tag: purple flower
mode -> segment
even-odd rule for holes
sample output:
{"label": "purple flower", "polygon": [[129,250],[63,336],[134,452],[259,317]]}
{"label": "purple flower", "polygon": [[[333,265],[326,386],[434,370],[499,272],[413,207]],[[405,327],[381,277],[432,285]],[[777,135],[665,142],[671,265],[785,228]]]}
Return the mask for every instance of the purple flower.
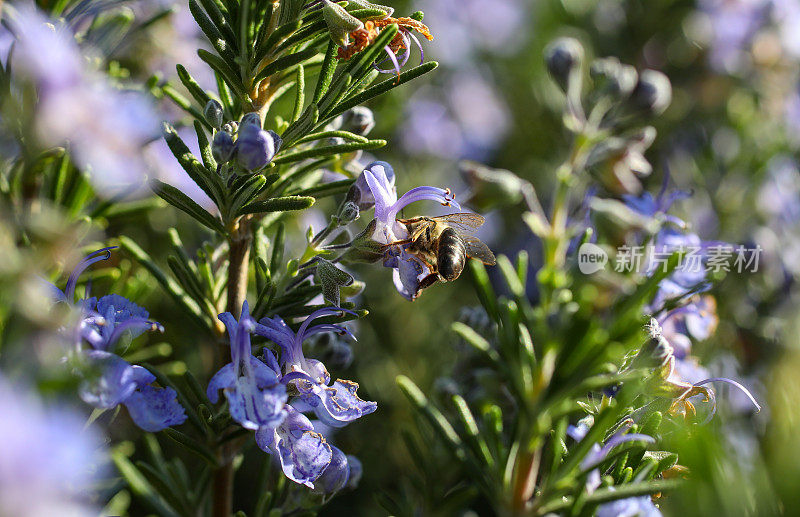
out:
{"label": "purple flower", "polygon": [[[75,358],[84,376],[79,388],[80,397],[87,403],[99,409],[110,409],[120,404],[126,405],[133,422],[144,430],[154,432],[175,425],[182,424],[186,419],[185,410],[177,401],[177,393],[171,388],[158,388],[151,385],[156,379],[154,375],[140,366],[133,366],[119,356],[110,352],[123,336],[136,337],[146,330],[163,330],[160,324],[147,319],[149,315],[147,311],[124,297],[114,294],[97,298],[88,298],[74,301],[75,291],[79,277],[92,264],[110,258],[110,248],[104,248],[89,255],[76,266],[69,278],[63,291],[53,284],[47,283],[55,301],[72,306],[78,314],[78,323],[72,331]],[[82,349],[84,341],[93,348],[87,351]]]}
{"label": "purple flower", "polygon": [[235,146],[235,150],[238,163],[243,168],[249,171],[260,169],[267,165],[278,151],[282,142],[281,138],[273,131],[265,131],[255,124],[243,122],[239,130],[239,134]]}
{"label": "purple flower", "polygon": [[322,362],[304,357],[302,345],[306,338],[319,333],[333,331],[356,339],[345,327],[337,324],[322,324],[310,326],[312,321],[322,316],[337,315],[348,311],[335,307],[328,307],[313,312],[301,325],[296,334],[279,316],[261,319],[254,332],[271,340],[281,347],[280,367],[283,375],[281,382],[285,385],[289,385],[298,392],[300,401],[306,404],[324,424],[334,427],[341,427],[356,419],[373,412],[378,408],[376,403],[360,399],[356,393],[358,384],[348,380],[337,380],[330,386],[331,377]]}
{"label": "purple flower", "polygon": [[268,426],[260,427],[256,433],[256,443],[264,451],[275,455],[279,460],[284,474],[294,482],[315,488],[314,482],[323,475],[333,459],[333,449],[326,441],[322,434],[316,432],[310,420],[291,406],[286,407],[287,414],[285,418],[280,424],[273,427]]}
{"label": "purple flower", "polygon": [[716,300],[711,296],[705,295],[694,297],[690,303],[672,310],[662,317],[659,322],[662,328],[662,334],[674,348],[676,358],[682,359],[690,352],[692,339],[702,341],[711,336],[716,328],[718,321],[716,313]]}
{"label": "purple flower", "polygon": [[[279,372],[252,355],[250,335],[256,327],[255,320],[249,315],[249,306],[245,300],[242,309],[242,313],[238,321],[228,312],[219,315],[219,319],[226,325],[230,340],[232,362],[222,367],[210,380],[207,390],[208,399],[213,403],[218,402],[218,391],[222,389],[228,401],[231,417],[246,429],[256,430],[265,426],[275,427],[283,421],[287,414],[285,407],[288,399],[285,386],[280,383]],[[274,363],[274,356],[269,362]]]}
{"label": "purple flower", "polygon": [[158,119],[148,98],[140,92],[122,91],[110,83],[102,73],[88,66],[89,61],[82,53],[69,27],[59,22],[53,22],[32,6],[25,5],[16,10],[10,24],[17,39],[12,65],[20,70],[19,78],[27,81],[18,88],[28,88],[32,85],[37,89],[37,101],[33,126],[40,143],[46,146],[68,145],[73,160],[80,168],[88,171],[94,187],[100,194],[108,196],[136,190],[144,185],[145,176],[153,165],[146,160],[142,148],[153,136],[158,134]]}
{"label": "purple flower", "polygon": [[597,517],[660,517],[662,514],[653,503],[650,496],[640,496],[620,499],[600,505],[597,510]]}
{"label": "purple flower", "polygon": [[12,385],[0,375],[0,413],[4,416],[0,420],[0,514],[27,516],[60,515],[85,516],[97,515],[99,510],[90,503],[90,487],[97,479],[97,467],[104,453],[101,438],[95,434],[93,428],[85,429],[85,420],[78,414],[66,408],[43,406],[40,400],[28,391]]}
{"label": "purple flower", "polygon": [[393,268],[393,281],[399,293],[411,301],[418,296],[420,291],[420,281],[429,274],[428,268],[417,259],[405,251],[405,246],[393,244],[408,238],[409,234],[404,225],[396,220],[399,211],[415,201],[429,200],[436,201],[445,206],[451,206],[458,210],[462,209],[456,201],[451,191],[429,186],[421,186],[410,190],[398,199],[394,185],[394,176],[391,167],[387,168],[385,162],[373,162],[362,173],[375,201],[375,229],[371,240],[385,246],[383,258],[384,266]]}

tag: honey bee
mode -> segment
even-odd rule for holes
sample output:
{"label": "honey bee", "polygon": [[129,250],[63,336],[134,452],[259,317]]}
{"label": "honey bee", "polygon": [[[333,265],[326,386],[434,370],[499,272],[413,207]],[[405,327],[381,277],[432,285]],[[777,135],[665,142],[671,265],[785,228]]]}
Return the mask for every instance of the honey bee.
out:
{"label": "honey bee", "polygon": [[496,258],[488,246],[470,233],[484,223],[485,219],[480,215],[472,213],[455,213],[436,217],[418,217],[397,220],[406,227],[410,235],[409,238],[392,244],[408,244],[406,251],[429,268],[430,274],[420,281],[420,290],[430,286],[438,280],[443,282],[455,280],[461,275],[468,257],[477,259],[487,265],[495,265]]}

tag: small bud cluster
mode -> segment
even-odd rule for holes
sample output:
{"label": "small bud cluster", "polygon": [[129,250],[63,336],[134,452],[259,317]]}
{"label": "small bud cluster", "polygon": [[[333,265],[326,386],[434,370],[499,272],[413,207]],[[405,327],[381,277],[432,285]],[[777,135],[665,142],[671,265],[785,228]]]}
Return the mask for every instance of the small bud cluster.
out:
{"label": "small bud cluster", "polygon": [[205,107],[204,116],[209,124],[216,130],[212,142],[212,155],[220,166],[234,160],[241,170],[247,173],[262,169],[270,163],[280,148],[282,140],[273,130],[265,131],[262,127],[261,119],[258,113],[253,112],[245,114],[239,123],[234,121],[224,122],[224,114],[222,106],[215,100],[210,100]]}

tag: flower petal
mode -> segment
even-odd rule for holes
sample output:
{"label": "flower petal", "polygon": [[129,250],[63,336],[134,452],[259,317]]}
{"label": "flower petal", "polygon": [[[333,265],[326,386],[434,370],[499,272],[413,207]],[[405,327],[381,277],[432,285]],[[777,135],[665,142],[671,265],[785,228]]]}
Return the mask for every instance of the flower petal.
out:
{"label": "flower petal", "polygon": [[325,424],[334,427],[342,427],[348,423],[373,412],[377,409],[377,403],[360,399],[357,395],[358,383],[339,379],[331,387],[325,386],[318,386],[314,393],[316,400],[311,399],[311,396],[305,398],[306,402],[311,404],[317,417]]}
{"label": "flower petal", "polygon": [[208,398],[212,403],[216,404],[219,400],[218,391],[222,389],[230,388],[234,386],[236,380],[233,363],[228,363],[219,370],[211,379],[207,388],[206,394]]}
{"label": "flower petal", "polygon": [[298,483],[314,488],[313,482],[319,478],[332,461],[332,449],[321,434],[313,431],[313,427],[308,418],[295,411],[291,411],[284,424],[278,427],[276,433],[279,438],[277,446],[279,458],[284,472],[287,477]]}
{"label": "flower petal", "polygon": [[[411,189],[390,206],[383,222],[394,220],[399,212],[404,208],[410,204],[418,201],[427,200],[435,201],[445,206],[450,206],[457,210],[461,210],[460,206],[455,200],[454,194],[448,189],[447,190],[429,186],[422,186]],[[376,217],[379,218],[376,206]]]}
{"label": "flower petal", "polygon": [[428,269],[415,259],[409,254],[403,251],[397,261],[396,266],[393,271],[393,281],[396,288],[400,294],[408,300],[412,301],[417,298],[420,293],[420,279],[428,274]]}
{"label": "flower petal", "polygon": [[151,386],[143,386],[126,399],[124,403],[134,423],[143,430],[150,432],[156,432],[171,426],[183,424],[187,417],[184,409],[177,400],[177,393],[171,388],[158,388]]}
{"label": "flower petal", "polygon": [[336,493],[347,485],[350,475],[350,468],[348,458],[341,450],[333,446],[330,446],[332,454],[331,459],[329,464],[322,474],[315,480],[315,492],[330,494]]}
{"label": "flower petal", "polygon": [[87,362],[91,370],[80,384],[79,391],[80,397],[87,403],[101,409],[111,409],[127,399],[137,388],[134,376],[135,371],[130,364],[117,355],[102,351],[93,350],[86,353]]}
{"label": "flower petal", "polygon": [[246,429],[256,430],[265,426],[273,427],[279,424],[286,416],[285,406],[288,399],[285,386],[281,384],[276,384],[267,388],[261,389],[253,382],[243,376],[235,381],[234,386],[224,390],[229,406],[229,411],[232,418]]}

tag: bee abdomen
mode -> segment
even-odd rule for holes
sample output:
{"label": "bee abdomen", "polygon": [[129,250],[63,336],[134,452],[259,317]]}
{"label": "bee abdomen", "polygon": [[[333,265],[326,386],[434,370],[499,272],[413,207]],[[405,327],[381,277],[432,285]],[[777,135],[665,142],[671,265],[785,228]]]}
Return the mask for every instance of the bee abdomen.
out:
{"label": "bee abdomen", "polygon": [[463,241],[455,231],[451,228],[447,228],[442,233],[439,240],[438,254],[437,258],[438,266],[438,272],[444,280],[449,281],[457,279],[463,270],[466,260],[466,250]]}

